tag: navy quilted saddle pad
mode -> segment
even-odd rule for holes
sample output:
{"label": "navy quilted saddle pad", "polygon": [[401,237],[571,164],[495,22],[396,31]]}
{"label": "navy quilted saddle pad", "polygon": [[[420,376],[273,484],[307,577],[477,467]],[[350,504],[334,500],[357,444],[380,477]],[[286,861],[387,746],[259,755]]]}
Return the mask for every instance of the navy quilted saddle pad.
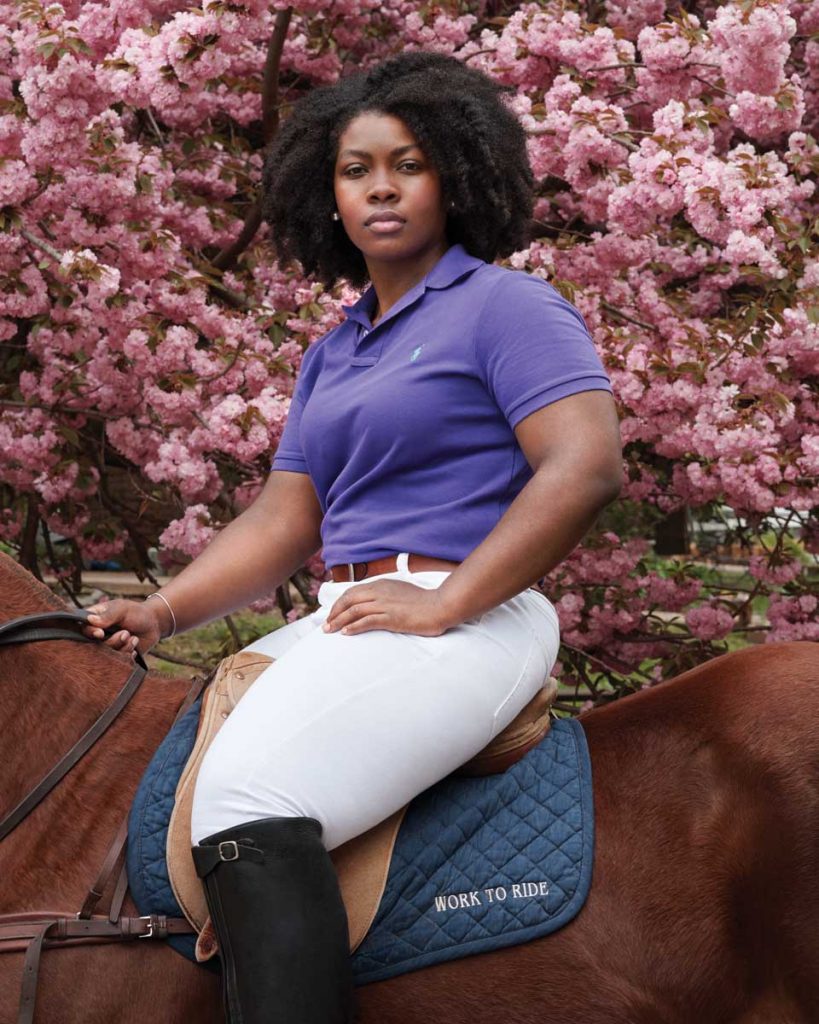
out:
{"label": "navy quilted saddle pad", "polygon": [[[447,778],[416,798],[410,805],[398,835],[383,898],[370,931],[352,957],[356,984],[365,984],[452,959],[521,943],[549,934],[570,921],[584,905],[592,875],[594,832],[590,759],[582,727],[574,720],[557,720],[542,743],[502,774],[479,778]],[[165,843],[175,787],[194,742],[199,708],[198,701],[165,738],[144,776],[131,811],[128,846],[128,875],[139,912],[182,916],[170,887],[165,860]],[[176,949],[193,960],[194,937],[180,936],[170,940]]]}

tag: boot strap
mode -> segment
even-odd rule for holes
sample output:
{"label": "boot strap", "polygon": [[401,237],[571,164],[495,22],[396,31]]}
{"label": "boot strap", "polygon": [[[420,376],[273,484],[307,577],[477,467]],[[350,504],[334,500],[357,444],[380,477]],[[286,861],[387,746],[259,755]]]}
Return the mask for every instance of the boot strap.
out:
{"label": "boot strap", "polygon": [[220,863],[241,860],[252,860],[262,864],[265,859],[264,852],[256,847],[241,841],[228,840],[212,845],[199,845],[192,848],[192,853],[198,877],[203,878],[212,872]]}

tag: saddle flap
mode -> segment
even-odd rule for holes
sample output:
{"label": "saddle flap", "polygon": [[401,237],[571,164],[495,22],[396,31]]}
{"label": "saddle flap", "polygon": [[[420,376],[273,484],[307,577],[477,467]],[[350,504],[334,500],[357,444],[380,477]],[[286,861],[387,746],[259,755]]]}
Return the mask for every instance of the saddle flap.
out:
{"label": "saddle flap", "polygon": [[[240,652],[222,661],[204,698],[195,744],[178,784],[168,830],[166,854],[169,877],[174,894],[186,918],[200,933],[197,949],[197,959],[209,959],[216,950],[211,931],[207,926],[208,912],[203,887],[196,873],[191,852],[191,809],[196,778],[206,750],[230,713],[253,682],[274,660],[264,655],[247,652]],[[351,952],[363,941],[376,914],[386,882],[392,851],[406,808],[402,808],[368,832],[331,851],[348,917]]]}
{"label": "saddle flap", "polygon": [[195,783],[205,752],[241,696],[251,684],[274,661],[269,656],[247,652],[240,652],[221,661],[211,684],[205,692],[194,746],[178,782],[168,831],[166,852],[170,882],[175,896],[186,918],[197,930],[201,929],[207,917],[207,909],[203,887],[196,874],[191,853],[191,812]]}
{"label": "saddle flap", "polygon": [[224,674],[224,687],[228,696],[229,712],[233,709],[261,672],[275,660],[265,655],[249,652],[239,652],[227,660],[231,663],[228,669]]}

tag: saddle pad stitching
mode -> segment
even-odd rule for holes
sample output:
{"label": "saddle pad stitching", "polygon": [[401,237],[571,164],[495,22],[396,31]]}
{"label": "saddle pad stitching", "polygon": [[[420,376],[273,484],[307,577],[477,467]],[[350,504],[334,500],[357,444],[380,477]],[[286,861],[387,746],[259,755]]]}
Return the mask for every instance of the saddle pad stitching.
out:
{"label": "saddle pad stitching", "polygon": [[[593,860],[593,805],[591,801],[591,787],[590,762],[584,736],[580,725],[572,720],[565,722],[574,754],[581,769],[575,779],[570,777],[562,784],[554,787],[558,794],[575,781],[580,784],[581,798],[579,803],[580,823],[571,833],[582,833],[584,840],[577,885],[574,893],[558,913],[549,919],[547,928],[538,922],[498,934],[488,934],[481,921],[470,920],[462,922],[461,929],[477,928],[481,932],[471,939],[465,932],[455,937],[458,945],[426,951],[418,949],[415,955],[408,954],[402,958],[399,965],[389,964],[356,971],[356,984],[364,984],[386,979],[397,974],[490,949],[504,948],[548,933],[568,922],[578,911],[585,900],[590,880]],[[472,882],[453,870],[446,877],[456,891],[461,885],[468,890],[472,888]],[[508,841],[508,835],[497,830],[493,821],[489,827],[501,840]],[[433,935],[444,930],[436,922],[427,920],[425,924],[434,928]],[[551,844],[555,850],[563,852],[561,848],[572,835],[568,835],[559,845]],[[538,835],[524,845],[528,847],[538,840],[549,838]],[[384,906],[383,900],[373,931],[377,929]],[[443,931],[444,938],[453,941],[452,936]],[[497,801],[501,786],[493,795]],[[525,915],[527,907],[520,907],[520,912]],[[463,838],[468,838],[459,824]],[[527,856],[530,866],[535,862]],[[511,784],[508,772],[505,780]],[[553,874],[549,878],[557,884]],[[417,874],[422,873],[416,864]],[[366,952],[359,946],[359,953]]]}
{"label": "saddle pad stitching", "polygon": [[[175,789],[174,779],[182,772],[186,758],[193,746],[203,697],[201,694],[188,711],[172,728],[158,748],[141,781],[132,805],[129,817],[126,857],[127,873],[132,897],[140,912],[156,912],[173,917],[182,915],[171,889],[164,852],[164,842],[169,816],[165,811],[172,802]],[[167,941],[176,951],[193,959],[194,939],[189,936],[169,936]],[[176,761],[177,765],[170,778],[158,769]],[[145,824],[149,818],[155,819],[150,832]],[[216,965],[209,963],[202,965],[213,971]],[[152,855],[147,848],[150,842],[155,847]],[[156,849],[161,849],[163,856],[157,856]],[[157,809],[161,799],[164,807]]]}
{"label": "saddle pad stitching", "polygon": [[[146,824],[150,816],[151,807],[147,802],[141,811],[140,820],[142,824]],[[161,758],[160,763],[164,768],[171,759],[174,751],[170,745],[165,752],[165,756]],[[139,833],[139,854],[142,855],[143,851],[142,845],[145,835],[144,829],[140,828]],[[146,874],[146,883],[153,879],[153,873]],[[153,831],[149,834],[156,835]]]}
{"label": "saddle pad stitching", "polygon": [[[373,926],[352,957],[356,984],[365,984],[489,949],[503,948],[547,934],[569,921],[584,903],[593,866],[593,810],[590,763],[583,728],[573,720],[559,720],[546,739],[503,775],[476,779],[448,778],[417,798],[406,815],[421,805],[423,815],[409,822],[410,828],[426,823],[432,834],[412,836],[406,817],[394,851],[387,884]],[[546,908],[535,900],[505,904],[500,919],[504,932],[491,933],[498,916],[429,918],[430,884],[449,892],[472,890],[483,873],[486,881],[508,876],[517,882],[547,876],[550,886]],[[168,886],[167,866],[148,862],[149,846],[164,836],[163,825],[135,803],[130,825],[138,831],[129,840],[129,872],[140,869],[143,881],[133,889],[141,914],[153,910],[174,914],[173,892],[161,891]],[[175,755],[189,756],[196,737],[191,736],[162,750],[159,767],[173,762]],[[175,937],[173,947],[193,960],[193,938]],[[150,783],[164,800],[173,797],[174,787],[155,779]],[[543,801],[549,802],[548,836],[543,828]],[[456,863],[464,843],[471,844],[465,864]],[[386,962],[372,936],[376,935],[393,960]],[[421,844],[421,855],[412,860],[411,843]],[[410,905],[413,899],[425,903],[426,912]],[[385,919],[398,933],[386,936]],[[402,887],[398,894],[390,891],[397,878]],[[450,814],[454,820],[441,824],[440,814]],[[184,767],[184,759],[177,769],[177,778]],[[480,807],[472,803],[478,793]],[[151,835],[143,828],[147,820]]]}

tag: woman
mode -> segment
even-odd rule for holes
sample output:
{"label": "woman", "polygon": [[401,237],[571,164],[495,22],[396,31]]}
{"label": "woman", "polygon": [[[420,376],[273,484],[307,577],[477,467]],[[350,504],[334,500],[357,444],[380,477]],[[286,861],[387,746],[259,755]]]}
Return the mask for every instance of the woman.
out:
{"label": "woman", "polygon": [[558,652],[557,615],[533,585],[569,553],[620,487],[621,449],[610,387],[579,313],[544,281],[491,264],[526,244],[533,188],[523,131],[489,78],[442,54],[411,53],[312,92],[296,106],[267,157],[264,176],[265,213],[280,260],[294,258],[329,287],[342,278],[368,287],[340,324],[307,350],[269,479],[258,499],[171,582],[145,603],[114,601],[94,609],[93,628],[121,626],[111,645],[149,649],[159,637],[208,621],[272,592],[320,548],[333,577],[319,588],[319,610],[250,645],[275,658],[222,728],[202,764],[193,805],[194,858],[203,877],[223,959],[229,1021],[326,1024],[349,1020],[350,988],[345,915],[327,850],[368,829],[470,758],[514,718],[548,677]]}

